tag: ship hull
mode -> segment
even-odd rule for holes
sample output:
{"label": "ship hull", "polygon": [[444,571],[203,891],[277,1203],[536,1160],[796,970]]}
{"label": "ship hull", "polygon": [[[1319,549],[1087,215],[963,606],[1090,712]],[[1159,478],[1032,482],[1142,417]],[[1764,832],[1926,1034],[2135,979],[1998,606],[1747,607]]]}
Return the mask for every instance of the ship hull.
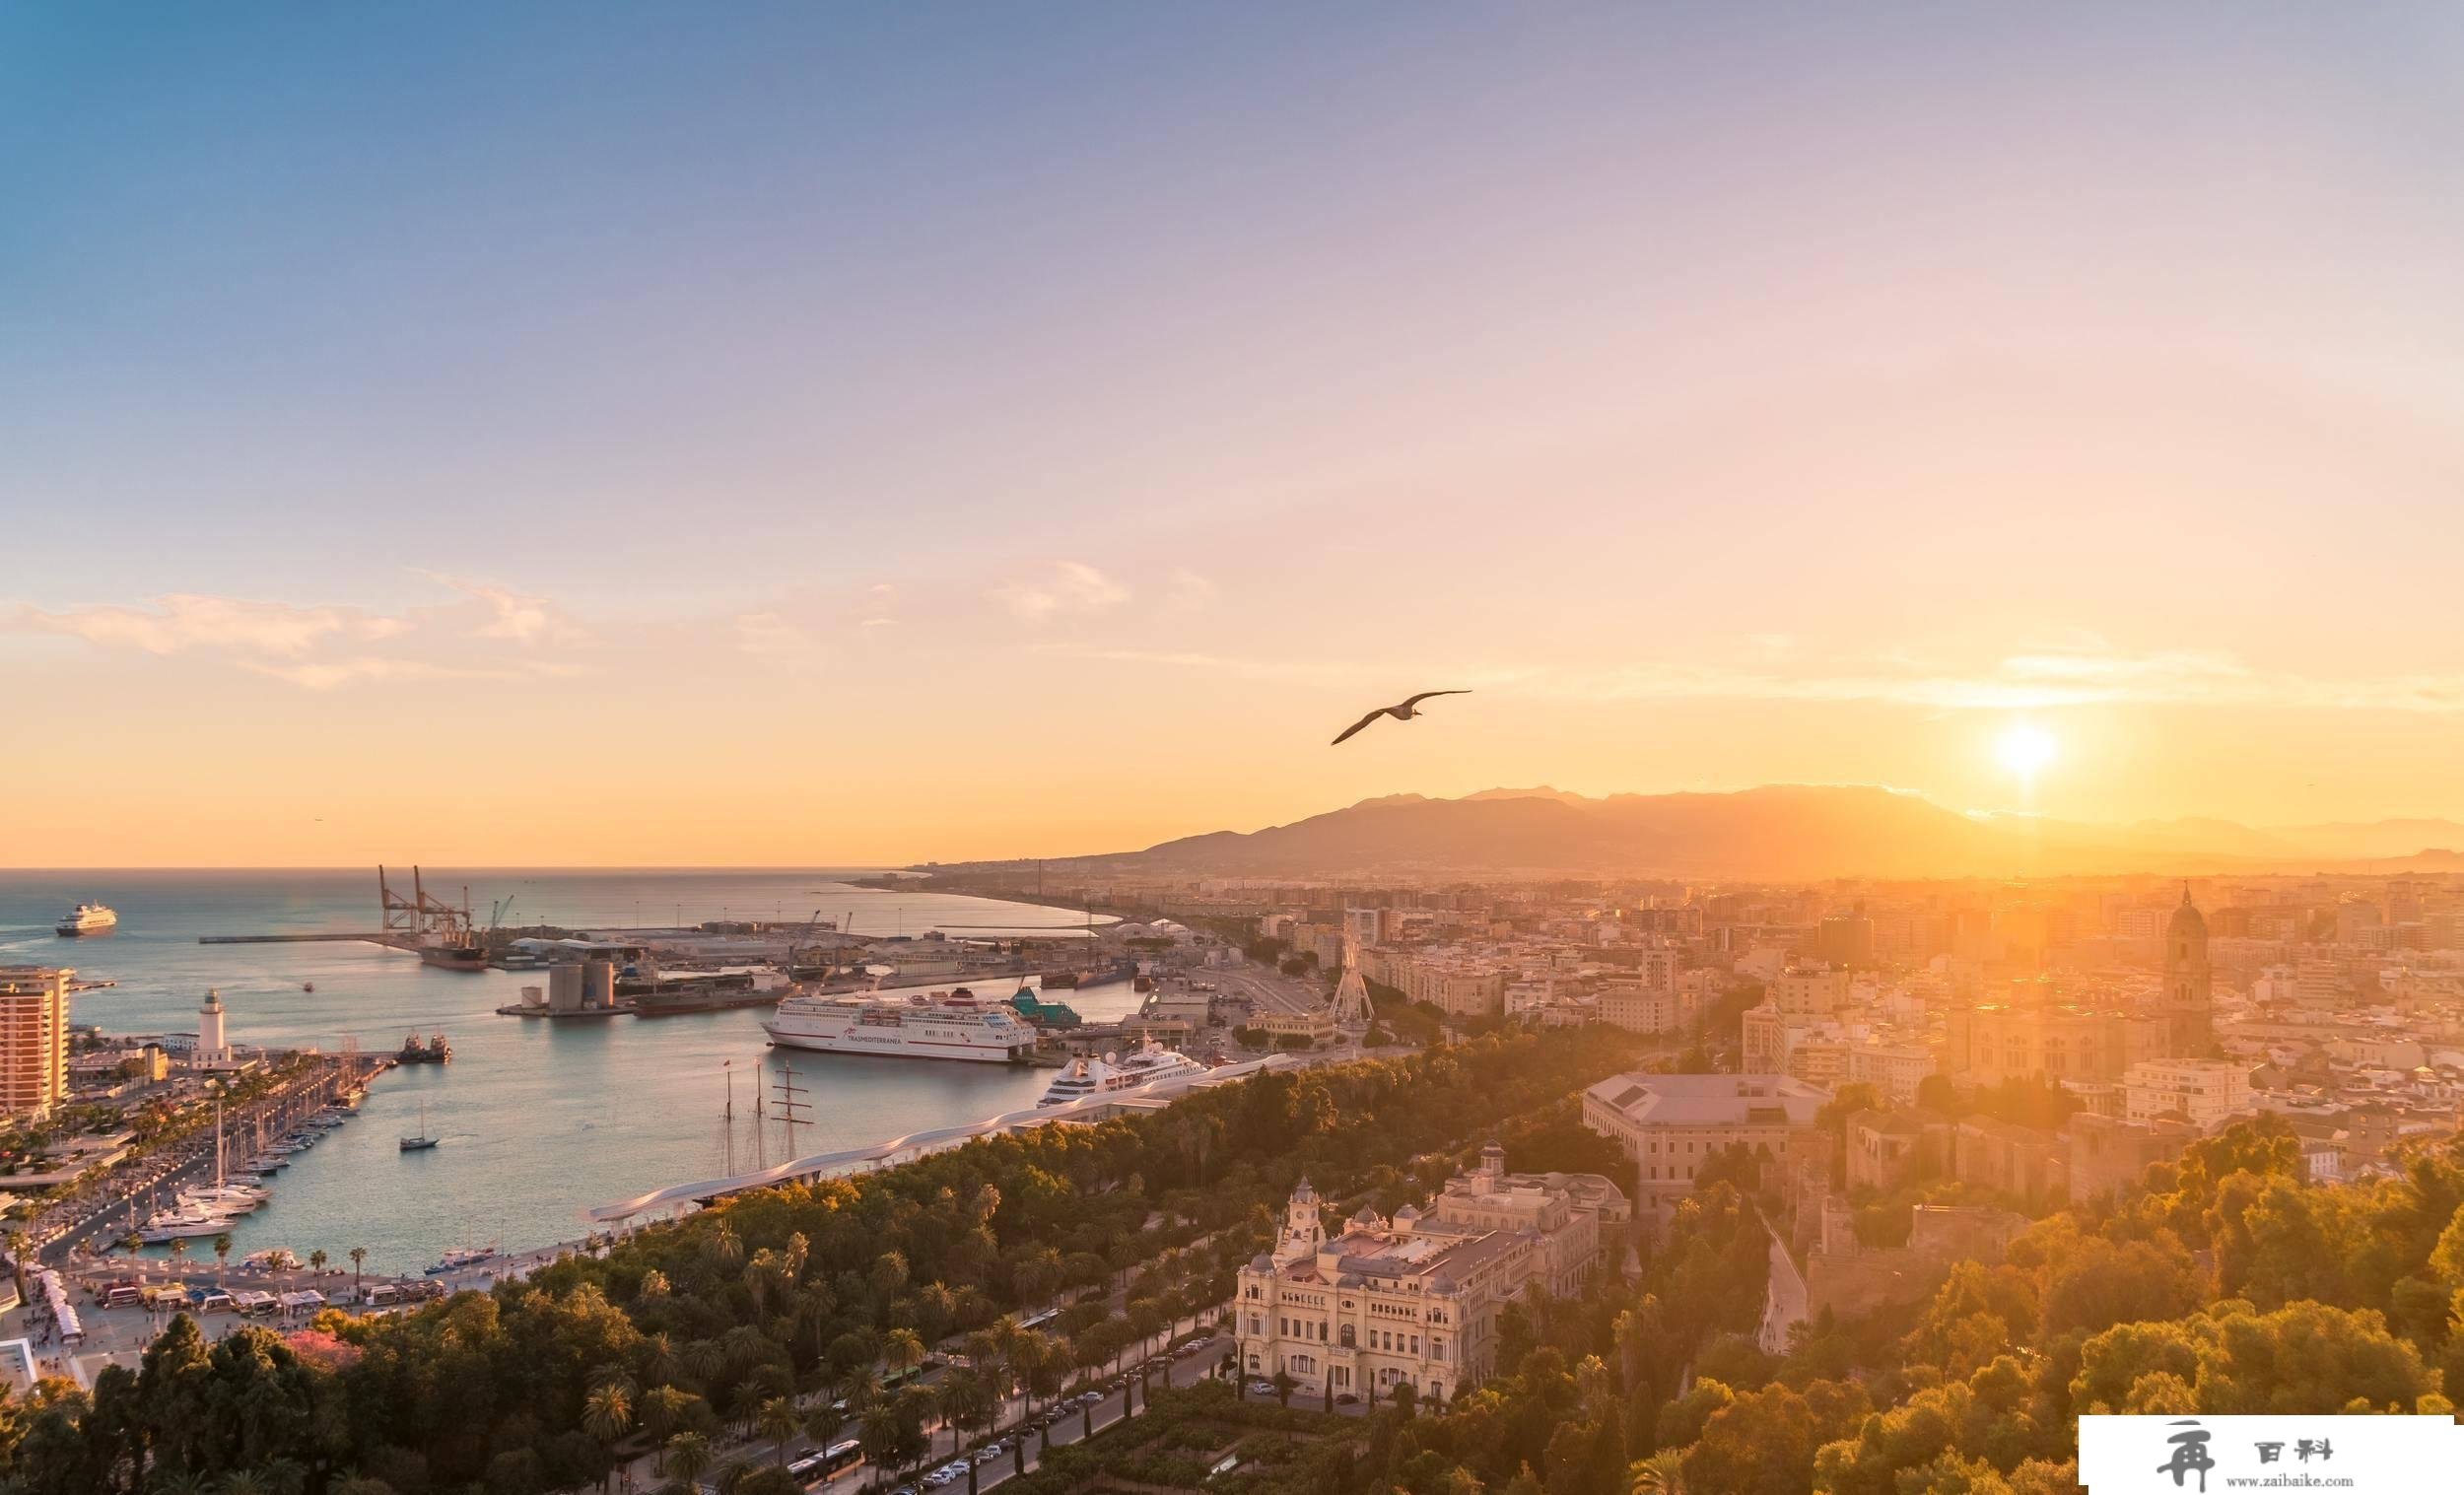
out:
{"label": "ship hull", "polygon": [[468,972],[479,972],[486,970],[486,959],[483,952],[450,948],[422,947],[418,953],[423,964],[444,969]]}
{"label": "ship hull", "polygon": [[1007,1047],[911,1039],[886,1040],[833,1033],[806,1033],[765,1022],[764,1027],[774,1046],[825,1053],[991,1063],[1025,1063],[1027,1057]]}

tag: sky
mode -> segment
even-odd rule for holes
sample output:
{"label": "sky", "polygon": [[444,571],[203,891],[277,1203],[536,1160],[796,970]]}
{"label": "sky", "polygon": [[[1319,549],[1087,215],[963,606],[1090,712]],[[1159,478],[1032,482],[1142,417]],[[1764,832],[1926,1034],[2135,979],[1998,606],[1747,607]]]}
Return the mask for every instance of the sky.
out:
{"label": "sky", "polygon": [[[1546,783],[1589,792],[1727,789],[1777,781],[1889,783],[1954,807],[2110,821],[2209,814],[2268,825],[2464,812],[2464,646],[2454,578],[2464,540],[2464,13],[2445,5],[1909,6],[263,5],[33,4],[0,16],[0,865],[839,864],[1098,851],[1288,821],[1372,795]],[[1330,748],[1362,709],[1439,686],[1472,690]],[[2033,774],[2000,748],[2018,730],[2052,748]]]}

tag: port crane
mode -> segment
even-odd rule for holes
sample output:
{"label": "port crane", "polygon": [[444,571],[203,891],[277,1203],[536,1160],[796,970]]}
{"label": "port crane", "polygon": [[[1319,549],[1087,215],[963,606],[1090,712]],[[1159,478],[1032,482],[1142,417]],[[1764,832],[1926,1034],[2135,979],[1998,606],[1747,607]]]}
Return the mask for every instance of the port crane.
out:
{"label": "port crane", "polygon": [[[802,942],[809,942],[818,931],[822,921],[822,910],[816,908],[803,931]],[[790,939],[786,954],[786,966],[790,980],[794,979],[799,941]]]}

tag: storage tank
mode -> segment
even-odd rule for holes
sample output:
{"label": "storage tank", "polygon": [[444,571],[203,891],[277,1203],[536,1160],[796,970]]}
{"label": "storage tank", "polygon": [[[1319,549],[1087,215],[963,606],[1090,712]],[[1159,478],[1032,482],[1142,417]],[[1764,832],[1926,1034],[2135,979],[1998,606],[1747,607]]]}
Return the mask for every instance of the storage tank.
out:
{"label": "storage tank", "polygon": [[578,1012],[582,1006],[583,973],[581,964],[569,963],[551,967],[549,974],[549,1010],[554,1013]]}
{"label": "storage tank", "polygon": [[594,959],[584,963],[582,970],[582,1006],[597,1011],[615,1006],[615,968],[613,962],[605,959]]}
{"label": "storage tank", "polygon": [[537,985],[522,985],[520,989],[521,1004],[526,1008],[543,1008],[545,1004],[544,988]]}

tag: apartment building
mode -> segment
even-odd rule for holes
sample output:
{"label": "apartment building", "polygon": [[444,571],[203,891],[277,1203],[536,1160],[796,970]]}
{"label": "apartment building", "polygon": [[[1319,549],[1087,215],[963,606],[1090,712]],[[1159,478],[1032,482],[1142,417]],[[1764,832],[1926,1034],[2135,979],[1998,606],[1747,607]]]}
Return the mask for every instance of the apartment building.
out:
{"label": "apartment building", "polygon": [[0,966],[0,1115],[27,1120],[44,1120],[68,1095],[67,1030],[69,1006],[68,987],[74,970],[36,966]]}

